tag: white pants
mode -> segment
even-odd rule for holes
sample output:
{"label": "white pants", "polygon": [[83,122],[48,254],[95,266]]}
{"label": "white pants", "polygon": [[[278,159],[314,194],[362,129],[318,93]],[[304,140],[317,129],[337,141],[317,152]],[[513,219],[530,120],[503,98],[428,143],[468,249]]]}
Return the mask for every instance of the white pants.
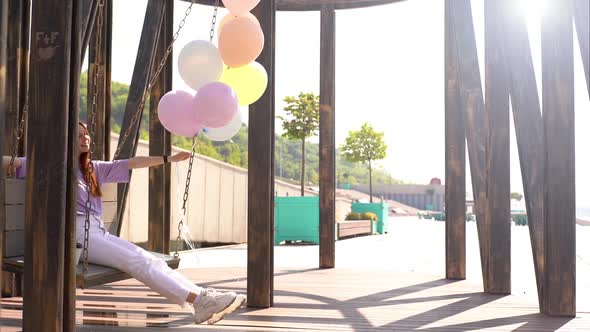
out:
{"label": "white pants", "polygon": [[[88,250],[88,259],[90,263],[112,267],[123,271],[127,273],[161,295],[167,298],[172,302],[184,306],[189,292],[199,294],[201,289],[176,271],[172,269],[162,260],[154,256],[145,250],[128,241],[113,235],[106,231],[101,221],[98,217],[91,215]],[[84,232],[85,216],[77,216],[76,238],[78,243],[84,243]]]}

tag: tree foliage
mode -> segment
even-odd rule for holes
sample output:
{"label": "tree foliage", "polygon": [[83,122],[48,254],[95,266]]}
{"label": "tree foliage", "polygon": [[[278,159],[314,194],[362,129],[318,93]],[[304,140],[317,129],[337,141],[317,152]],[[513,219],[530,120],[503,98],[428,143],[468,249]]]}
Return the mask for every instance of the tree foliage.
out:
{"label": "tree foliage", "polygon": [[[240,130],[229,142],[213,142],[201,135],[197,142],[197,153],[244,168],[248,168],[248,126],[243,126]],[[291,140],[278,135],[275,138],[275,174],[278,178],[295,183],[301,178],[301,163],[303,156],[300,142]],[[339,151],[336,151],[337,177],[337,184],[369,184],[369,174],[367,168],[362,165],[350,162],[342,157]],[[120,133],[121,124],[124,115],[129,86],[118,82],[112,82],[112,104],[111,127],[113,132]],[[317,185],[319,177],[319,148],[317,144],[306,142],[304,155],[306,167],[304,171],[307,184]],[[87,73],[85,72],[81,75],[80,90],[80,118],[86,121],[87,105]],[[393,178],[387,171],[380,169],[375,169],[372,175],[374,182],[394,184],[403,182]],[[192,138],[172,135],[172,144],[181,148],[190,150],[192,146]],[[140,130],[140,138],[149,139],[148,129],[149,123],[148,119],[149,109],[145,109],[142,119],[142,124]]]}
{"label": "tree foliage", "polygon": [[384,159],[386,155],[387,146],[384,141],[384,133],[375,131],[369,123],[364,123],[359,131],[350,131],[349,134],[341,148],[344,158],[353,163],[360,163],[368,165],[369,171],[370,200],[372,203],[372,161]]}
{"label": "tree foliage", "polygon": [[319,96],[312,93],[305,93],[301,92],[298,97],[287,96],[284,100],[288,105],[284,108],[286,116],[278,118],[283,121],[282,125],[285,132],[283,136],[289,139],[301,141],[301,176],[300,180],[301,192],[301,196],[304,196],[305,175],[305,140],[310,137],[317,135],[319,127]]}
{"label": "tree foliage", "polygon": [[354,163],[358,162],[368,164],[375,160],[380,160],[386,157],[387,146],[384,141],[384,132],[376,132],[370,124],[364,123],[359,131],[350,131],[349,134],[344,143],[341,147],[341,151],[344,157],[349,161]]}
{"label": "tree foliage", "polygon": [[511,195],[511,199],[513,199],[517,201],[521,201],[523,197],[523,195],[517,192],[512,192]]}

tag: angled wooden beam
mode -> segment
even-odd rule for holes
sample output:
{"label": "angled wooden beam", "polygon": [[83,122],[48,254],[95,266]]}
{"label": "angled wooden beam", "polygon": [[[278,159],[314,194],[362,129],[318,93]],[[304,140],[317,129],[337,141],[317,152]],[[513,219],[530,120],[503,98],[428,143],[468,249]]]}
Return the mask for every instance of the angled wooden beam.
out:
{"label": "angled wooden beam", "polygon": [[[545,187],[545,150],[543,126],[538,90],[524,13],[512,10],[505,10],[502,21],[506,31],[511,33],[504,34],[503,43],[501,47],[506,65],[508,66],[510,93],[520,164],[528,221],[528,226],[535,270],[538,299],[541,313],[543,304],[545,261],[545,245],[544,241],[545,231],[544,195]],[[503,7],[507,4],[503,2]]]}
{"label": "angled wooden beam", "polygon": [[459,59],[458,65],[459,83],[461,99],[461,108],[464,112],[466,127],[466,135],[471,173],[474,202],[474,208],[476,216],[484,287],[484,291],[488,292],[493,289],[489,271],[490,245],[490,231],[489,222],[486,218],[487,200],[486,180],[487,158],[487,142],[489,135],[488,123],[484,105],[472,17],[471,6],[469,0],[456,0],[447,2],[449,7],[450,19],[455,35],[451,39],[452,47],[455,47],[456,54]]}
{"label": "angled wooden beam", "polygon": [[575,23],[581,55],[582,55],[582,61],[585,73],[588,92],[590,98],[590,1],[586,0],[574,0],[574,15]]}
{"label": "angled wooden beam", "polygon": [[275,0],[262,0],[252,12],[260,22],[265,38],[265,43],[262,53],[257,60],[266,70],[268,74],[268,86],[262,97],[249,107],[248,162],[248,247],[247,286],[248,306],[266,308],[273,305],[274,282],[273,274],[274,268],[274,150],[275,86]]}
{"label": "angled wooden beam", "polygon": [[321,9],[320,50],[320,114],[319,143],[320,157],[319,177],[320,221],[319,230],[320,234],[319,255],[319,268],[335,268],[335,194],[336,190],[335,179],[335,171],[336,167],[335,158],[335,64],[336,17],[334,5],[326,5]]}
{"label": "angled wooden beam", "polygon": [[445,226],[445,254],[446,278],[462,280],[466,278],[466,198],[465,191],[466,187],[465,128],[464,112],[461,108],[458,75],[458,61],[455,44],[452,40],[455,35],[454,26],[451,21],[450,13],[451,7],[449,2],[454,0],[445,0],[445,7],[445,132],[445,213],[446,217]]}
{"label": "angled wooden beam", "polygon": [[[406,0],[275,0],[276,11],[320,11],[325,6],[333,6],[335,10],[361,8],[384,5],[404,1]],[[182,0],[185,1],[198,3],[204,5],[213,6],[216,4],[216,0]]]}
{"label": "angled wooden beam", "polygon": [[112,92],[112,44],[113,14],[113,0],[105,0],[105,5],[107,9],[105,19],[105,37],[104,66],[105,96],[108,98],[105,98],[104,117],[105,117],[104,130],[105,135],[104,138],[104,154],[105,160],[111,160],[111,134],[112,98],[111,100]]}
{"label": "angled wooden beam", "polygon": [[69,199],[67,194],[72,172],[68,148],[69,115],[78,111],[71,109],[71,98],[77,97],[70,94],[71,82],[71,63],[79,59],[80,54],[75,51],[76,42],[72,40],[72,34],[78,29],[73,18],[76,5],[74,0],[35,0],[32,7],[30,85],[30,99],[27,159],[27,190],[26,205],[36,207],[32,209],[26,209],[25,222],[25,260],[32,263],[25,266],[25,282],[23,302],[23,331],[44,331],[51,332],[63,330],[64,308],[65,258],[64,260],[66,222],[70,221],[66,209]]}
{"label": "angled wooden beam", "polygon": [[277,0],[277,7],[279,11],[314,11],[321,10],[323,6],[333,6],[334,10],[350,9],[370,7],[390,4],[403,1],[404,0]]}
{"label": "angled wooden beam", "polygon": [[[118,144],[119,154],[117,159],[125,159],[133,157],[136,151],[143,108],[141,114],[137,112],[145,91],[148,87],[156,50],[158,36],[165,13],[165,8],[166,2],[158,0],[149,0],[147,5],[143,28],[128,96]],[[122,223],[122,215],[125,209],[127,195],[129,188],[129,184],[119,184],[118,197],[117,235],[120,234]],[[138,120],[132,123],[134,118]],[[124,135],[128,133],[128,138]]]}
{"label": "angled wooden beam", "polygon": [[510,116],[508,74],[501,50],[501,41],[504,36],[501,20],[503,13],[505,0],[486,0],[484,4],[485,30],[485,105],[489,128],[489,136],[487,150],[486,184],[488,201],[485,220],[488,233],[486,237],[489,242],[488,281],[489,285],[488,292],[500,294],[511,294],[511,237],[510,192]]}
{"label": "angled wooden beam", "polygon": [[99,4],[99,0],[81,0],[82,21],[82,25],[81,29],[82,33],[82,45],[81,60],[83,63],[86,53],[86,49],[89,44],[90,38],[94,25],[96,19],[97,9]]}
{"label": "angled wooden beam", "polygon": [[[170,253],[170,203],[171,199],[170,182],[171,166],[167,164],[149,168],[149,195],[148,244],[149,250],[164,253]],[[171,53],[165,66],[151,90],[150,99],[149,152],[150,156],[170,155],[171,149],[171,134],[161,124],[158,117],[158,103],[163,95],[172,89],[172,80],[173,58]],[[173,36],[173,2],[166,2],[164,22],[161,26],[158,41],[156,55],[156,59],[163,59]],[[157,68],[154,68],[153,76]]]}
{"label": "angled wooden beam", "polygon": [[542,47],[542,103],[546,146],[545,175],[546,186],[545,199],[546,232],[545,237],[546,252],[545,263],[545,314],[572,317],[576,315],[576,263],[575,166],[574,83],[573,50],[573,0],[562,0],[552,2],[552,14],[543,16],[541,33]]}

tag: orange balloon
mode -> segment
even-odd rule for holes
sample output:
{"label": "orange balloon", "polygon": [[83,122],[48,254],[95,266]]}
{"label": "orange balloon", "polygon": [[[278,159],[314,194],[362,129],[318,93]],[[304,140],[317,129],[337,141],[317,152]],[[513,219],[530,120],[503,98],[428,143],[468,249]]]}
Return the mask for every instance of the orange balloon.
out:
{"label": "orange balloon", "polygon": [[219,34],[218,47],[224,63],[230,67],[241,67],[255,60],[261,54],[264,44],[264,36],[261,28],[257,21],[253,21],[246,17],[238,17],[228,21],[222,28]]}
{"label": "orange balloon", "polygon": [[256,17],[252,14],[248,12],[247,14],[239,16],[237,16],[231,13],[229,13],[223,17],[223,18],[218,25],[218,31],[217,29],[218,34],[226,23],[239,17],[243,17],[248,18],[256,22],[256,24],[260,25],[259,22]]}

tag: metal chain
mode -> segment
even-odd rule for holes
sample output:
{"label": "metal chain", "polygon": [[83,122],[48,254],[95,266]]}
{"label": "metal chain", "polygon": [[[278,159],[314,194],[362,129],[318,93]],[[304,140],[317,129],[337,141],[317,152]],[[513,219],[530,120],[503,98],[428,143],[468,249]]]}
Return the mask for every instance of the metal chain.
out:
{"label": "metal chain", "polygon": [[191,12],[193,4],[195,3],[191,2],[186,11],[183,18],[180,22],[176,32],[173,36],[172,40],[166,51],[164,56],[157,68],[151,80],[146,88],[143,93],[141,101],[136,112],[131,119],[130,124],[123,136],[120,143],[119,143],[113,159],[118,159],[120,154],[121,150],[135,125],[142,115],[146,100],[150,93],[151,89],[156,82],[160,73],[163,69],[169,56],[173,49],[173,45],[178,38],[181,30],[185,24],[187,18]]}
{"label": "metal chain", "polygon": [[178,225],[178,234],[176,240],[177,241],[176,246],[176,250],[173,257],[178,258],[180,248],[182,241],[181,235],[184,224],[184,219],[186,215],[187,202],[188,202],[190,184],[193,164],[196,151],[197,140],[197,136],[194,136],[192,144],[192,152],[191,156],[189,160],[189,164],[185,184],[185,189],[183,197],[182,216],[181,214],[180,219]]}
{"label": "metal chain", "polygon": [[18,118],[17,121],[18,124],[15,130],[15,141],[9,166],[7,170],[7,177],[11,177],[17,174],[11,174],[14,167],[14,162],[16,158],[18,153],[18,149],[24,133],[24,128],[25,120],[27,116],[28,108],[28,94],[27,96],[23,108],[21,116],[20,123],[18,123]]}
{"label": "metal chain", "polygon": [[[180,217],[178,225],[178,234],[176,240],[176,250],[174,253],[174,257],[177,258],[179,257],[179,251],[181,246],[182,240],[181,234],[184,224],[184,220],[186,216],[186,212],[187,204],[189,196],[189,192],[194,158],[196,152],[197,140],[197,136],[194,136],[192,143],[192,153],[189,162],[185,184],[185,189],[183,197],[182,215]],[[213,40],[218,10],[219,4],[219,0],[216,0],[212,21],[210,32],[210,42],[214,41]]]}
{"label": "metal chain", "polygon": [[214,12],[213,14],[211,27],[210,32],[210,42],[213,42],[214,35],[216,22],[217,21],[217,17],[219,4],[219,0],[216,0],[214,8]]}
{"label": "metal chain", "polygon": [[[85,179],[87,183],[87,198],[85,204],[85,223],[84,228],[83,259],[83,271],[86,273],[88,269],[88,259],[89,237],[90,222],[91,202],[91,192],[92,178],[94,171],[94,167],[92,161],[92,157],[95,150],[95,141],[92,139],[94,136],[96,128],[96,112],[98,96],[98,82],[100,78],[101,65],[95,67],[92,86],[93,90],[92,100],[92,104],[88,111],[87,117],[90,121],[88,128],[88,133],[91,139],[90,141],[89,154],[88,177]],[[97,39],[95,45],[97,52],[100,52],[102,45],[102,39],[104,20],[104,0],[99,0],[98,7],[98,16],[95,34]]]}

